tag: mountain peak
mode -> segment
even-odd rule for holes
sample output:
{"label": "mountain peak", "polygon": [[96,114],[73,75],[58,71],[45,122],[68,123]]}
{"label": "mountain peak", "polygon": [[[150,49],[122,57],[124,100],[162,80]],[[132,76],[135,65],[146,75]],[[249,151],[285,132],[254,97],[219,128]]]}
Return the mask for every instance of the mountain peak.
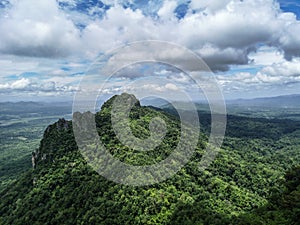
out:
{"label": "mountain peak", "polygon": [[125,103],[133,106],[140,107],[140,102],[135,96],[135,95],[127,93],[123,93],[120,95],[115,95],[108,100],[102,105],[101,110],[103,110],[105,108],[110,108],[112,107],[114,103],[118,102],[121,103]]}

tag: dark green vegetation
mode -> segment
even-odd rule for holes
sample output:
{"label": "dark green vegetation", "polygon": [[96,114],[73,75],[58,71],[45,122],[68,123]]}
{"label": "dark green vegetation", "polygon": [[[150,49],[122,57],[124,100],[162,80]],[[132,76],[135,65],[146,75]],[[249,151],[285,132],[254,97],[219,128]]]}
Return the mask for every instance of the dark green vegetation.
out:
{"label": "dark green vegetation", "polygon": [[56,121],[61,117],[71,113],[71,103],[44,103],[24,102],[12,103],[8,102],[6,103],[0,103],[0,191],[17,179],[20,174],[31,168],[31,160],[30,156],[32,151],[39,147],[39,143],[43,132],[48,125]]}
{"label": "dark green vegetation", "polygon": [[[217,158],[206,171],[198,171],[198,164],[204,152],[207,140],[206,135],[201,135],[197,148],[189,163],[171,178],[161,183],[144,187],[134,187],[117,184],[107,180],[96,173],[85,161],[77,149],[72,130],[72,123],[64,120],[60,120],[46,129],[37,154],[37,166],[35,170],[31,169],[25,173],[14,183],[1,192],[0,215],[0,224],[141,224],[269,224],[298,224],[300,212],[300,170],[299,166],[300,146],[299,136],[300,132],[300,123],[292,120],[253,118],[237,116],[229,116],[227,134],[222,148]],[[111,100],[103,105],[101,112],[97,113],[96,118],[97,129],[105,145],[114,156],[124,162],[135,165],[142,165],[154,163],[163,159],[169,155],[178,142],[180,125],[177,117],[160,110],[149,107],[142,107],[137,104],[130,113],[130,124],[133,134],[141,138],[147,138],[149,134],[148,126],[151,118],[159,116],[165,120],[168,130],[165,140],[157,147],[156,151],[141,153],[130,151],[117,140],[110,123]],[[204,133],[209,132],[210,116],[204,112],[200,112],[200,119]]]}

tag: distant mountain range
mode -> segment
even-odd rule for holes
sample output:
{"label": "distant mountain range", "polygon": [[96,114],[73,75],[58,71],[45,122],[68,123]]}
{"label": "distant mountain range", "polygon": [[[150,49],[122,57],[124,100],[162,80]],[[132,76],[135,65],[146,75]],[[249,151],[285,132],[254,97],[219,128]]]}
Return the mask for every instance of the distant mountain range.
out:
{"label": "distant mountain range", "polygon": [[[229,106],[233,106],[235,105],[245,107],[255,107],[288,108],[300,108],[300,94],[295,94],[297,95],[288,95],[272,97],[257,98],[249,99],[241,99],[227,100],[226,103]],[[142,100],[141,99],[141,104],[144,105],[149,106],[149,105],[157,107],[163,107],[167,106],[171,103],[161,98],[150,97]],[[196,102],[203,106],[209,104],[205,101],[200,101],[202,102]]]}
{"label": "distant mountain range", "polygon": [[[226,103],[229,106],[235,105],[247,107],[263,107],[286,108],[300,108],[300,94],[295,94],[293,95],[287,95],[272,97],[268,97],[248,99],[239,99],[227,100]],[[0,108],[7,108],[16,110],[21,107],[23,111],[25,107],[28,110],[35,108],[40,108],[57,106],[72,107],[72,102],[55,102],[51,103],[41,102],[34,102],[30,101],[30,102],[21,101],[19,102],[0,102]],[[141,99],[141,105],[148,106],[152,106],[160,108],[164,108],[171,103],[164,99],[156,97],[148,97]],[[195,103],[202,105],[206,105],[208,104],[206,100]],[[101,101],[97,106],[99,110],[104,101]]]}
{"label": "distant mountain range", "polygon": [[166,100],[161,98],[153,97],[148,97],[141,99],[141,101],[140,101],[142,105],[147,106],[161,107],[165,105],[169,105],[167,104],[171,103]]}
{"label": "distant mountain range", "polygon": [[230,100],[226,102],[228,106],[229,105],[249,106],[265,107],[284,108],[300,108],[300,94],[295,94],[297,95],[290,95],[271,97],[262,98],[248,99],[242,99]]}
{"label": "distant mountain range", "polygon": [[24,117],[28,114],[33,113],[39,113],[45,115],[50,115],[48,114],[55,115],[63,115],[72,113],[72,102],[41,102],[34,102],[30,101],[30,102],[21,101],[19,102],[0,102],[0,115],[19,115],[23,117]]}

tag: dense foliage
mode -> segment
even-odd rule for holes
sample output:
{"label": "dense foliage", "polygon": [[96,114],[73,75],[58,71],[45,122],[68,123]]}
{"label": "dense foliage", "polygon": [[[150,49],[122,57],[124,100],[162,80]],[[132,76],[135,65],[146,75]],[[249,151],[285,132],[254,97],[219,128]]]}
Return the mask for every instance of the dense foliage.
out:
{"label": "dense foliage", "polygon": [[[117,184],[107,180],[95,172],[86,162],[78,150],[73,136],[72,123],[62,119],[47,128],[37,153],[37,167],[27,172],[16,182],[1,192],[0,215],[0,224],[134,224],[272,224],[297,224],[299,219],[300,185],[300,168],[296,166],[299,162],[299,123],[287,120],[281,121],[276,120],[251,119],[243,117],[230,117],[228,133],[219,155],[212,165],[206,171],[199,171],[198,164],[205,149],[207,137],[201,134],[197,148],[189,163],[171,178],[161,183],[144,187],[134,187]],[[168,131],[164,140],[154,151],[139,153],[124,146],[117,139],[111,125],[111,109],[112,99],[103,105],[101,110],[96,116],[97,131],[108,149],[115,157],[129,164],[138,165],[152,164],[164,159],[173,149],[177,145],[180,131],[180,121],[174,115],[149,107],[142,107],[137,103],[130,112],[130,126],[133,134],[140,138],[146,138],[150,135],[148,127],[151,118],[159,116],[166,121]],[[205,131],[209,128],[204,116],[202,116]]]}

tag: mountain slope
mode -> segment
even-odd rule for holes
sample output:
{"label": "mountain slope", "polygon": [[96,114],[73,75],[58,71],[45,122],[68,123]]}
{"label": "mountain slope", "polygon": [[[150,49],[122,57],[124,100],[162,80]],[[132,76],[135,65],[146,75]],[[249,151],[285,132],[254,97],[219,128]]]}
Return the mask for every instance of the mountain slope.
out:
{"label": "mountain slope", "polygon": [[[47,128],[38,150],[35,155],[36,168],[29,171],[16,182],[1,193],[0,214],[0,224],[109,224],[235,224],[235,221],[244,221],[240,215],[249,213],[253,210],[267,204],[267,199],[264,192],[259,192],[260,182],[275,187],[281,187],[272,182],[282,175],[278,170],[275,177],[269,177],[269,172],[275,171],[267,164],[261,172],[260,165],[255,165],[251,154],[255,154],[250,149],[242,151],[236,147],[227,145],[222,149],[217,159],[207,170],[202,172],[198,170],[198,163],[201,159],[206,143],[207,137],[202,134],[190,162],[175,175],[166,181],[153,185],[141,187],[126,186],[109,181],[95,172],[86,162],[78,150],[73,133],[72,122],[61,119]],[[104,104],[100,112],[95,115],[97,128],[101,139],[114,157],[126,163],[134,165],[146,165],[158,162],[167,157],[178,143],[180,124],[176,117],[152,108],[140,106],[139,101],[135,104],[130,113],[130,126],[133,134],[140,138],[149,138],[149,130],[148,126],[152,118],[158,116],[163,118],[168,128],[164,142],[153,151],[140,153],[123,145],[117,139],[111,124],[111,117],[112,103],[116,96]],[[259,187],[252,187],[255,183]],[[240,144],[246,146],[246,142]],[[255,172],[259,173],[259,178]],[[286,224],[291,221],[286,220]]]}

